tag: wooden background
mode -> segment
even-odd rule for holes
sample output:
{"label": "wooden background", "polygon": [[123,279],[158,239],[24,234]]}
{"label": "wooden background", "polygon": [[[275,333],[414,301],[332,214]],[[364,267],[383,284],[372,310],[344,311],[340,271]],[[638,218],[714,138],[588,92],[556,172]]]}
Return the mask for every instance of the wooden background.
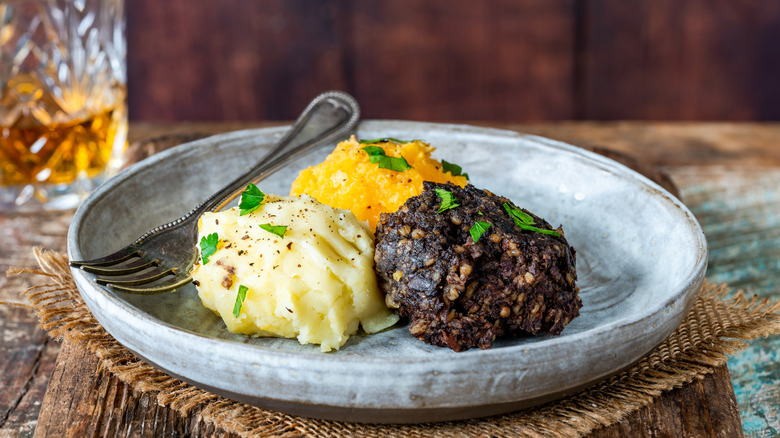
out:
{"label": "wooden background", "polygon": [[311,97],[325,89],[341,89],[354,94],[362,104],[365,118],[397,118],[423,120],[513,121],[642,119],[647,120],[780,120],[780,0],[423,0],[331,0],[127,0],[129,109],[131,120],[288,120],[294,118]]}

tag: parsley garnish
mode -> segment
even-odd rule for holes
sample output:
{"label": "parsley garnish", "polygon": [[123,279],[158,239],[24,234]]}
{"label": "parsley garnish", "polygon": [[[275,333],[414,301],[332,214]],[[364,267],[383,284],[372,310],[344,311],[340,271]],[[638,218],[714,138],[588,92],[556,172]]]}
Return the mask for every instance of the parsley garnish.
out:
{"label": "parsley garnish", "polygon": [[259,225],[260,228],[276,235],[283,238],[286,231],[287,227],[286,225],[282,225],[276,226],[269,223],[265,224],[263,224]]}
{"label": "parsley garnish", "polygon": [[380,168],[387,169],[400,172],[412,168],[403,157],[391,157],[386,155],[383,148],[376,146],[367,146],[362,148],[369,156],[370,162],[375,164],[378,163]]}
{"label": "parsley garnish", "polygon": [[560,233],[554,230],[541,229],[533,226],[535,223],[534,219],[529,215],[518,208],[513,206],[508,203],[502,205],[518,227],[524,230],[532,231],[555,236],[560,238]]}
{"label": "parsley garnish", "polygon": [[456,208],[461,205],[457,201],[451,191],[436,188],[435,190],[436,194],[440,197],[442,201],[436,213],[441,213],[447,210]]}
{"label": "parsley garnish", "polygon": [[444,172],[448,172],[454,176],[462,176],[469,180],[469,176],[468,173],[462,173],[462,167],[456,164],[448,162],[442,159],[441,161]]}
{"label": "parsley garnish", "polygon": [[233,313],[234,317],[239,318],[240,314],[243,304],[246,298],[246,294],[249,288],[243,285],[239,285],[239,287],[234,306]]}
{"label": "parsley garnish", "polygon": [[370,140],[360,140],[359,143],[362,144],[368,144],[383,143],[390,142],[402,144],[409,143],[416,141],[421,141],[419,140],[400,140],[395,138],[389,137],[385,137],[387,138],[381,138]]}
{"label": "parsley garnish", "polygon": [[[378,146],[368,146],[361,148],[370,156],[368,157],[381,156],[385,156],[385,154],[384,149]],[[370,162],[375,163],[373,160]]]}
{"label": "parsley garnish", "polygon": [[241,216],[248,214],[258,209],[261,205],[265,197],[264,193],[252,183],[250,183],[241,195],[241,200],[239,206]]}
{"label": "parsley garnish", "polygon": [[209,257],[214,254],[217,250],[219,239],[217,233],[213,233],[209,235],[201,238],[200,244],[202,260],[204,265],[209,262]]}
{"label": "parsley garnish", "polygon": [[486,222],[480,221],[476,221],[476,223],[471,227],[469,231],[474,242],[476,243],[482,235],[484,233],[490,228],[491,224]]}

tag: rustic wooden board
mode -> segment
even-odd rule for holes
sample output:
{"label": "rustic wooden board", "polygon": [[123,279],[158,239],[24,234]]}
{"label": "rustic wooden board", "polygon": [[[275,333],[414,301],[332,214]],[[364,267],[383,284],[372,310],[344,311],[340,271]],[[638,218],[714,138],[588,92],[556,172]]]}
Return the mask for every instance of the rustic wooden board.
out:
{"label": "rustic wooden board", "polygon": [[[49,339],[39,327],[37,318],[27,309],[0,304],[0,436],[32,435],[40,407],[58,351],[59,344]],[[16,303],[22,302],[20,293],[30,286],[28,277],[5,277],[6,270],[13,266],[35,266],[31,246],[44,246],[63,251],[65,247],[65,236],[72,212],[58,214],[10,216],[0,212],[0,233],[2,240],[0,247],[0,301]]]}
{"label": "rustic wooden board", "polygon": [[578,117],[589,120],[629,119],[674,120],[743,120],[779,119],[780,84],[775,80],[780,74],[776,48],[780,33],[777,22],[780,18],[780,4],[776,2],[719,0],[659,0],[636,2],[625,2],[605,0],[587,0],[583,9],[582,54],[583,64],[579,80],[584,91]]}
{"label": "rustic wooden board", "polygon": [[[738,215],[738,220],[727,222],[719,229],[715,216],[704,224],[706,233],[718,233],[719,238],[712,240],[713,262],[710,266],[711,280],[720,282],[744,279],[743,286],[759,294],[777,292],[777,270],[772,268],[777,259],[776,248],[780,245],[776,234],[780,203],[776,201],[780,184],[777,167],[780,163],[780,149],[776,147],[780,124],[604,123],[575,123],[567,122],[532,125],[513,124],[501,126],[560,139],[584,146],[600,146],[628,153],[647,163],[663,166],[683,190],[683,197],[698,215],[705,210],[716,213],[718,205],[725,206],[724,212]],[[0,306],[0,417],[0,436],[28,436],[35,425],[43,394],[53,368],[58,344],[46,341],[33,316],[27,311]],[[751,346],[749,357],[730,362],[746,430],[750,436],[767,436],[780,431],[778,405],[780,382],[776,343]],[[0,212],[0,271],[12,266],[34,266],[30,247],[35,245],[64,250],[64,238],[71,212],[47,217],[15,216]],[[131,141],[172,132],[211,133],[256,126],[268,126],[270,123],[230,124],[177,123],[173,125],[151,124],[134,124],[131,130]],[[19,295],[29,284],[29,278],[0,276],[0,300],[18,301]],[[718,378],[720,372],[704,378],[705,393],[717,393],[724,390],[726,381],[707,383],[708,379]],[[733,264],[719,265],[740,255],[748,254],[740,268],[732,271]],[[70,422],[61,409],[54,410],[55,416],[41,421]],[[123,395],[111,402],[112,408],[129,404]],[[152,418],[168,418],[161,412],[144,411]],[[733,229],[741,238],[728,239],[729,226]],[[700,413],[719,409],[704,403]],[[729,276],[729,272],[746,273],[753,272],[752,276]],[[643,421],[652,422],[658,417],[647,413]],[[628,429],[621,423],[624,434],[644,429]],[[133,401],[139,406],[152,406],[145,402]],[[753,235],[769,237],[763,240],[753,239]],[[718,176],[722,169],[732,169],[724,175]],[[731,201],[723,205],[721,197]],[[702,169],[701,164],[713,165]],[[756,368],[762,362],[765,368]],[[52,426],[42,427],[43,432]]]}
{"label": "rustic wooden board", "polygon": [[469,0],[448,0],[387,2],[343,0],[318,3],[296,0],[198,2],[195,8],[191,0],[136,0],[127,11],[129,101],[130,118],[141,120],[293,120],[311,97],[326,89],[345,89],[359,98],[365,117],[432,119],[510,119],[519,120],[572,119],[574,44],[573,0],[536,1],[532,0],[500,0],[476,3]]}
{"label": "rustic wooden board", "polygon": [[[170,409],[157,405],[155,400],[147,395],[134,395],[129,388],[107,372],[99,370],[97,358],[82,344],[66,342],[63,346],[39,419],[35,437],[58,437],[106,436],[127,437],[148,436],[231,437],[235,435],[201,422],[196,411],[186,418],[178,415]],[[688,436],[735,437],[742,436],[736,405],[725,365],[716,369],[714,374],[672,391],[656,400],[653,404],[638,411],[614,426],[597,430],[591,436],[595,438],[609,438],[643,436]],[[291,431],[290,436],[304,436],[301,432]]]}
{"label": "rustic wooden board", "polygon": [[[41,413],[37,432],[38,436],[116,435],[122,433],[136,435],[173,433],[191,436],[208,436],[226,431],[214,430],[211,425],[204,426],[192,418],[198,418],[197,412],[183,419],[170,409],[158,406],[149,407],[151,400],[148,395],[137,396],[128,393],[128,388],[113,377],[98,369],[98,362],[82,345],[66,343],[50,385]],[[715,437],[727,432],[729,436],[739,435],[741,428],[737,408],[725,365],[716,373],[685,387],[666,394],[650,406],[630,416],[621,424],[599,431],[595,436],[631,436],[638,432],[659,434],[681,432],[693,434],[715,433]],[[658,180],[674,193],[678,191],[663,174],[629,156],[606,150],[602,152]],[[141,159],[145,155],[176,145],[176,136],[135,144],[129,151],[133,159]],[[692,404],[699,410],[687,412]],[[189,140],[201,134],[187,134]],[[701,412],[706,412],[706,418],[702,419]],[[63,422],[62,417],[71,420]],[[715,388],[722,392],[712,392]]]}
{"label": "rustic wooden board", "polygon": [[183,417],[171,409],[158,405],[155,397],[144,394],[134,394],[132,390],[107,371],[99,369],[99,359],[84,344],[65,342],[62,347],[35,433],[35,437],[84,437],[89,436],[134,437],[186,436],[199,437],[232,437],[237,436],[214,428],[213,424],[201,422],[197,415]]}
{"label": "rustic wooden board", "polygon": [[[764,167],[695,167],[676,168],[674,175],[684,189],[682,194],[701,223],[710,245],[710,261],[707,277],[715,282],[725,282],[750,294],[780,300],[780,189],[780,169]],[[780,335],[753,340],[747,349],[732,356],[728,363],[731,373],[745,433],[749,437],[780,436]]]}
{"label": "rustic wooden board", "polygon": [[302,0],[241,1],[135,0],[127,10],[129,107],[132,120],[292,120],[310,97],[323,90],[337,88],[354,93],[364,107],[365,117],[431,120],[488,120],[523,121],[572,119],[735,120],[780,120],[780,68],[776,47],[780,35],[778,2],[754,0],[650,0],[627,2],[604,0],[494,0],[483,2],[464,0],[395,1],[343,0],[314,3]]}
{"label": "rustic wooden board", "polygon": [[608,428],[599,429],[592,434],[592,438],[647,437],[739,437],[743,434],[737,413],[737,406],[730,381],[727,366],[722,366],[715,369],[714,374],[672,391],[667,395],[658,398],[650,405],[632,414],[625,420]]}
{"label": "rustic wooden board", "polygon": [[[632,121],[600,122],[514,123],[504,123],[472,121],[469,124],[514,130],[519,132],[543,136],[586,148],[605,148],[631,156],[647,165],[668,168],[681,166],[726,165],[733,167],[750,166],[780,167],[780,149],[777,145],[780,134],[780,123],[749,123],[651,122]],[[255,122],[251,123],[229,122],[180,122],[176,123],[134,123],[131,133],[138,140],[168,134],[212,134],[231,130],[277,126],[286,122]]]}
{"label": "rustic wooden board", "polygon": [[681,166],[723,165],[733,167],[747,166],[780,167],[780,149],[777,145],[777,140],[780,136],[780,124],[663,122],[652,123],[631,121],[614,122],[573,122],[530,124],[505,124],[507,128],[531,134],[540,135],[583,147],[603,147],[630,155],[649,165],[672,169]]}
{"label": "rustic wooden board", "polygon": [[403,0],[394,2],[356,1],[351,5],[350,51],[344,58],[349,74],[349,90],[358,98],[366,117],[422,120],[471,119],[555,120],[572,118],[574,101],[575,23],[573,0],[538,1],[530,0],[497,0],[486,2],[475,2],[468,0],[439,0],[423,2]]}

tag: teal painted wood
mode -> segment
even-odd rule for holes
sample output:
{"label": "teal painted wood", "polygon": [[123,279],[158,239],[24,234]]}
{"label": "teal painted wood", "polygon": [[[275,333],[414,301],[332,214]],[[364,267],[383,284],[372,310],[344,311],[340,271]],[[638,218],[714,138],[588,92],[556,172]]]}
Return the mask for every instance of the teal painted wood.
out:
{"label": "teal painted wood", "polygon": [[[681,197],[700,221],[710,246],[710,261],[706,277],[712,282],[729,284],[733,290],[741,289],[748,293],[780,301],[780,171],[776,168],[754,168],[697,167],[693,168],[679,168],[669,171],[681,190]],[[753,340],[747,349],[731,357],[728,364],[746,437],[767,437],[780,436],[780,335]]]}

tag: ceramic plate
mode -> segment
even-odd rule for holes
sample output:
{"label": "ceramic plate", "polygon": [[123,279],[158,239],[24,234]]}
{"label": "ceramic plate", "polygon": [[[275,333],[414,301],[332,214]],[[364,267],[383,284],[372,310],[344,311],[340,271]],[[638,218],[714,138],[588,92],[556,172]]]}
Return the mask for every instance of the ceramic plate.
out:
{"label": "ceramic plate", "polygon": [[[395,121],[366,121],[359,125],[358,137],[422,138],[436,147],[435,156],[462,165],[475,185],[505,196],[555,225],[562,224],[570,244],[576,248],[582,313],[566,327],[562,335],[498,341],[491,349],[457,353],[417,341],[403,324],[371,336],[353,336],[339,352],[321,353],[318,346],[301,346],[294,340],[250,337],[228,333],[220,319],[201,305],[192,284],[170,294],[147,297],[124,295],[96,285],[91,275],[74,268],[75,281],[93,314],[119,342],[151,364],[198,387],[246,403],[298,415],[359,422],[419,422],[470,418],[506,412],[565,396],[626,368],[664,340],[676,327],[692,303],[703,279],[707,261],[706,241],[695,218],[681,202],[648,179],[609,159],[559,142],[514,132],[465,126]],[[100,187],[77,211],[67,238],[71,259],[86,259],[113,252],[145,231],[182,215],[256,160],[284,133],[284,127],[236,132],[211,137],[168,150],[135,165]],[[300,169],[319,162],[334,148],[332,144],[298,160],[259,185],[263,191],[284,195]]]}

